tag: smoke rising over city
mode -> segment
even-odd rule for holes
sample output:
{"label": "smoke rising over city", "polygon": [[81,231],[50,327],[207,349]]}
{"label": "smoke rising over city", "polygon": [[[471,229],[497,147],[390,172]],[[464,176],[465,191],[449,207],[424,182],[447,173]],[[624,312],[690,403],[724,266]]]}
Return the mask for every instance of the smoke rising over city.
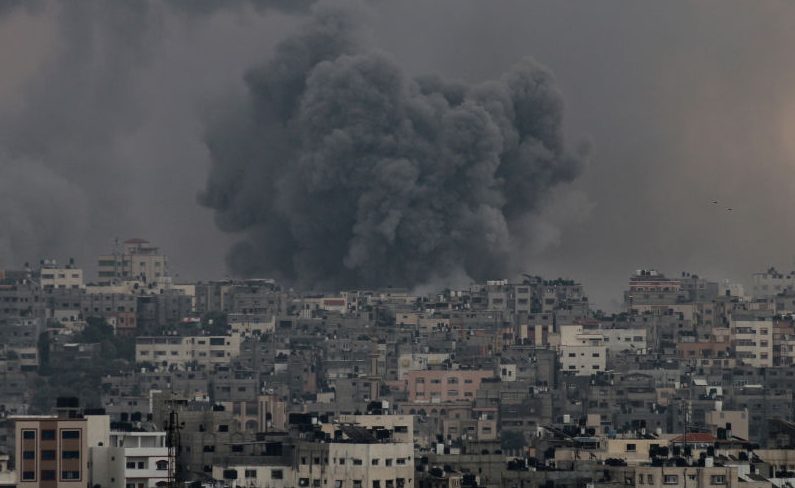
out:
{"label": "smoke rising over city", "polygon": [[582,168],[582,158],[567,149],[562,132],[562,100],[549,73],[530,60],[522,61],[496,80],[471,85],[438,77],[410,77],[390,55],[368,49],[359,28],[359,17],[348,8],[321,6],[297,35],[284,41],[268,63],[250,72],[247,79],[250,94],[239,110],[216,122],[207,137],[214,164],[201,202],[217,211],[217,221],[223,230],[245,232],[246,238],[232,249],[228,262],[236,275],[274,276],[307,286],[321,284],[410,286],[462,272],[477,279],[507,273],[517,226],[528,225],[525,218],[556,185],[573,180]]}
{"label": "smoke rising over city", "polygon": [[[365,67],[349,58],[372,60],[372,66],[396,69],[400,82],[397,100],[428,104],[441,97],[420,74],[438,73],[441,80],[463,80],[469,107],[481,107],[492,121],[498,119],[476,95],[483,83],[502,84],[515,65],[529,56],[550,69],[566,103],[561,133],[571,148],[585,138],[592,142],[589,168],[567,184],[567,175],[551,174],[552,192],[533,190],[533,201],[509,195],[506,201],[487,206],[502,212],[507,241],[499,241],[489,259],[511,263],[511,276],[524,272],[579,277],[590,287],[597,303],[615,295],[631,269],[646,266],[740,279],[769,264],[789,267],[795,235],[788,214],[792,177],[795,73],[790,62],[795,8],[782,2],[659,2],[647,10],[620,0],[590,3],[444,0],[434,1],[369,2],[370,16],[362,21],[373,33],[340,48],[347,65],[330,54],[325,76],[351,76]],[[299,154],[317,156],[329,148],[296,129],[297,114],[273,116],[294,124],[282,130],[299,138],[270,144],[251,122],[266,113],[264,80],[278,81],[277,74],[244,74],[279,57],[273,47],[297,34],[311,2],[245,1],[221,2],[40,2],[0,3],[0,189],[0,264],[11,266],[45,257],[74,258],[89,269],[95,256],[108,251],[115,237],[144,236],[171,252],[174,268],[198,278],[227,274],[224,258],[234,241],[244,242],[232,252],[231,271],[247,260],[267,270],[269,263],[252,250],[255,243],[279,247],[305,235],[326,235],[323,228],[292,229],[284,220],[292,211],[314,215],[294,201],[279,201],[275,215],[237,215],[196,204],[200,192],[215,208],[226,184],[219,169],[252,154],[249,181],[263,181],[279,161],[298,161]],[[348,208],[323,207],[349,216],[345,239],[326,242],[335,257],[320,264],[346,271],[345,281],[372,279],[359,273],[404,241],[387,239],[389,223],[377,228],[378,212],[360,215],[347,195]],[[397,190],[421,184],[431,168],[422,167],[414,183],[382,191],[372,205],[417,202],[420,195],[402,195]],[[279,248],[278,271],[297,276],[313,250],[299,250],[300,259]],[[446,145],[416,147],[387,170],[398,172],[400,161],[419,161]],[[384,280],[419,280],[424,270],[383,270]],[[318,167],[291,167],[281,184],[308,185],[291,179]],[[217,145],[223,140],[246,142],[238,158]],[[269,201],[284,190],[268,195],[236,195],[235,203]],[[428,132],[418,131],[414,140],[402,134],[395,144],[429,140]],[[464,110],[452,104],[447,111],[433,106],[436,115]],[[265,235],[265,229],[286,228],[284,235]],[[415,121],[416,114],[405,112],[397,120]],[[357,170],[376,168],[358,160]],[[508,159],[496,149],[500,166]],[[492,197],[466,194],[469,199]],[[306,92],[294,96],[303,103]]]}

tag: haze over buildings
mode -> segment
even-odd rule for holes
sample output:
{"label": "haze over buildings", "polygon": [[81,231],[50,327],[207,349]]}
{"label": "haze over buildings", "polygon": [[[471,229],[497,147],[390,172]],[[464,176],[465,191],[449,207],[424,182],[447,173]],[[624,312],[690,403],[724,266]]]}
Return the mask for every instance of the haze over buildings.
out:
{"label": "haze over buildings", "polygon": [[[594,290],[595,301],[605,307],[621,288],[622,270],[644,265],[701,269],[717,279],[741,280],[763,264],[790,265],[793,228],[787,225],[793,150],[791,143],[793,72],[789,59],[794,11],[788,4],[775,2],[660,2],[645,8],[628,1],[608,1],[575,6],[561,3],[435,1],[367,2],[362,23],[373,32],[367,46],[386,53],[405,81],[429,73],[475,86],[498,77],[529,56],[553,73],[565,103],[562,131],[570,149],[585,141],[592,147],[589,167],[572,183],[554,187],[529,213],[526,233],[511,231],[510,259],[523,271],[551,275],[577,275]],[[69,4],[37,1],[2,4],[0,61],[5,76],[0,85],[0,159],[0,225],[0,261],[7,263],[35,262],[42,256],[73,256],[85,264],[112,245],[115,236],[145,234],[167,248],[180,250],[173,267],[196,277],[220,277],[227,273],[224,257],[240,236],[227,236],[213,224],[213,214],[195,202],[206,184],[211,158],[204,140],[212,121],[236,116],[246,96],[245,73],[272,60],[274,47],[297,32],[306,19],[308,2],[233,1],[221,8],[211,2],[81,2]]]}

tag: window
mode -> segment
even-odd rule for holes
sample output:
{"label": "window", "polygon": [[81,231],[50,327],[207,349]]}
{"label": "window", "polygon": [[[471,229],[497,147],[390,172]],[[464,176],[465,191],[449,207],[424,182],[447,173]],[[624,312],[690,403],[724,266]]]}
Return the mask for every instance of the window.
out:
{"label": "window", "polygon": [[335,480],[334,488],[343,488],[343,481],[341,480]]}
{"label": "window", "polygon": [[678,484],[678,475],[664,475],[663,478],[663,483],[667,485],[673,485]]}
{"label": "window", "polygon": [[404,458],[397,458],[396,460],[396,464],[399,465],[405,465],[406,463],[406,459]]}
{"label": "window", "polygon": [[652,474],[648,474],[647,477],[647,484],[651,485],[654,484],[654,477]]}
{"label": "window", "polygon": [[353,459],[353,465],[363,465],[363,461],[360,459]]}
{"label": "window", "polygon": [[388,466],[392,466],[393,462],[393,460],[391,459],[386,459],[385,461],[385,465]]}
{"label": "window", "polygon": [[282,480],[283,478],[283,470],[279,469],[272,469],[271,472],[271,478],[275,480]]}
{"label": "window", "polygon": [[36,437],[36,431],[32,430],[27,430],[23,431],[23,438],[28,440],[35,439]]}
{"label": "window", "polygon": [[44,440],[55,440],[55,430],[43,430],[41,433],[41,439]]}
{"label": "window", "polygon": [[250,479],[256,479],[257,477],[257,471],[254,469],[246,469],[245,472],[245,478]]}
{"label": "window", "polygon": [[44,481],[54,481],[56,478],[56,474],[55,470],[42,470],[41,473],[41,480]]}
{"label": "window", "polygon": [[379,459],[377,458],[373,458],[371,462],[372,466],[378,466],[379,464]]}
{"label": "window", "polygon": [[80,457],[80,452],[78,451],[62,451],[62,459],[79,459]]}
{"label": "window", "polygon": [[362,481],[360,480],[353,480],[353,488],[362,488]]}
{"label": "window", "polygon": [[225,342],[225,338],[221,337],[217,337],[213,338],[210,338],[210,345],[213,346],[223,346]]}
{"label": "window", "polygon": [[229,432],[229,426],[224,424],[218,426],[218,432]]}
{"label": "window", "polygon": [[637,447],[636,444],[632,443],[628,443],[627,445],[626,443],[626,452],[636,452]]}
{"label": "window", "polygon": [[380,480],[373,480],[372,483],[372,488],[381,488],[381,485]]}
{"label": "window", "polygon": [[41,451],[41,459],[44,460],[55,460],[56,458],[56,451],[54,450],[45,450]]}
{"label": "window", "polygon": [[300,478],[299,481],[299,486],[301,487],[305,487],[309,486],[309,478]]}
{"label": "window", "polygon": [[710,479],[711,484],[714,485],[725,485],[726,483],[726,476],[724,475],[712,475]]}
{"label": "window", "polygon": [[167,460],[160,460],[156,462],[156,469],[160,471],[163,471],[168,470],[168,466],[169,464]]}
{"label": "window", "polygon": [[23,452],[23,459],[30,460],[34,460],[35,458],[35,451],[34,451],[27,450]]}
{"label": "window", "polygon": [[66,440],[69,439],[80,439],[80,431],[76,430],[64,430],[61,435],[62,439]]}
{"label": "window", "polygon": [[451,377],[447,378],[447,384],[458,384],[458,378],[454,377]]}
{"label": "window", "polygon": [[145,469],[145,462],[141,461],[140,460],[137,464],[137,468],[140,469]]}
{"label": "window", "polygon": [[319,479],[314,479],[313,482],[313,488],[319,488],[321,484],[321,480]]}
{"label": "window", "polygon": [[28,480],[30,481],[35,480],[35,472],[33,471],[24,471],[22,474],[22,479],[24,480]]}
{"label": "window", "polygon": [[135,469],[136,465],[137,464],[133,461],[130,461],[126,462],[126,468],[129,469]]}
{"label": "window", "polygon": [[62,480],[79,480],[80,478],[80,472],[78,471],[62,471],[61,476]]}

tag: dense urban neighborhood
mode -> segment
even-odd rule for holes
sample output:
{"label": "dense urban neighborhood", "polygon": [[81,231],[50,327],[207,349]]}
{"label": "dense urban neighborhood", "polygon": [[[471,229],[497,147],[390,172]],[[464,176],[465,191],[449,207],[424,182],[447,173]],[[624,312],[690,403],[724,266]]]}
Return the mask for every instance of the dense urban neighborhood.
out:
{"label": "dense urban neighborhood", "polygon": [[620,313],[607,314],[590,306],[585,289],[576,280],[525,275],[420,294],[401,289],[300,291],[268,278],[186,283],[171,277],[167,256],[144,239],[129,239],[96,260],[97,279],[88,280],[77,263],[47,260],[2,271],[0,290],[0,479],[4,486],[103,487],[209,486],[287,488],[491,488],[637,486],[795,486],[795,319],[795,275],[770,269],[750,277],[750,288],[685,272],[672,276],[646,268],[629,274]]}

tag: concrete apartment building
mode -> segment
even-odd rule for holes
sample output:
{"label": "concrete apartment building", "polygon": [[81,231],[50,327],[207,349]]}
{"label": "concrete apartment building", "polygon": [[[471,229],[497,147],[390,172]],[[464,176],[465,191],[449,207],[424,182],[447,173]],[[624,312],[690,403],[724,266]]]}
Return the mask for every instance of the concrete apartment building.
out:
{"label": "concrete apartment building", "polygon": [[85,418],[77,418],[66,416],[27,416],[23,417],[14,417],[17,449],[16,456],[19,475],[18,488],[81,488],[87,486],[89,477],[88,465],[87,422]]}
{"label": "concrete apartment building", "polygon": [[54,260],[42,260],[39,272],[39,281],[40,285],[43,290],[56,289],[80,289],[84,288],[83,270],[76,267],[73,260],[70,260],[69,264],[65,265],[60,265]]}
{"label": "concrete apartment building", "polygon": [[137,337],[136,342],[136,362],[142,363],[147,362],[166,368],[174,366],[183,367],[193,363],[200,367],[210,367],[227,364],[234,358],[240,355],[241,338],[238,334],[224,336],[177,336]]}
{"label": "concrete apartment building", "polygon": [[422,371],[409,371],[406,375],[409,402],[422,403],[432,403],[474,400],[477,391],[483,379],[494,377],[494,371],[478,370],[426,370]]}
{"label": "concrete apartment building", "polygon": [[756,367],[773,367],[773,322],[771,318],[735,315],[731,321],[731,339],[735,357],[738,363],[745,364]]}
{"label": "concrete apartment building", "polygon": [[599,330],[585,330],[582,325],[562,325],[560,329],[560,344],[559,349],[561,368],[562,372],[579,376],[589,376],[596,373],[605,371],[607,367],[607,348],[604,344],[604,337]]}
{"label": "concrete apartment building", "polygon": [[114,488],[154,488],[162,486],[168,481],[169,463],[165,432],[110,432],[107,441],[104,445],[90,448],[91,473],[91,485]]}
{"label": "concrete apartment building", "polygon": [[780,272],[771,266],[766,272],[760,273],[754,273],[752,276],[752,296],[756,298],[771,298],[792,288],[795,283],[795,274],[791,272],[787,273]]}
{"label": "concrete apartment building", "polygon": [[80,300],[80,308],[83,320],[92,317],[103,318],[118,332],[122,335],[132,334],[137,328],[137,314],[138,306],[136,296],[126,293],[93,293],[90,286],[87,293],[81,295]]}
{"label": "concrete apartment building", "polygon": [[97,261],[98,267],[98,277],[100,283],[111,283],[116,281],[139,280],[146,282],[153,282],[162,277],[168,276],[166,256],[161,253],[158,247],[154,246],[144,239],[135,238],[125,241],[120,248],[115,250],[112,254],[99,256]]}

